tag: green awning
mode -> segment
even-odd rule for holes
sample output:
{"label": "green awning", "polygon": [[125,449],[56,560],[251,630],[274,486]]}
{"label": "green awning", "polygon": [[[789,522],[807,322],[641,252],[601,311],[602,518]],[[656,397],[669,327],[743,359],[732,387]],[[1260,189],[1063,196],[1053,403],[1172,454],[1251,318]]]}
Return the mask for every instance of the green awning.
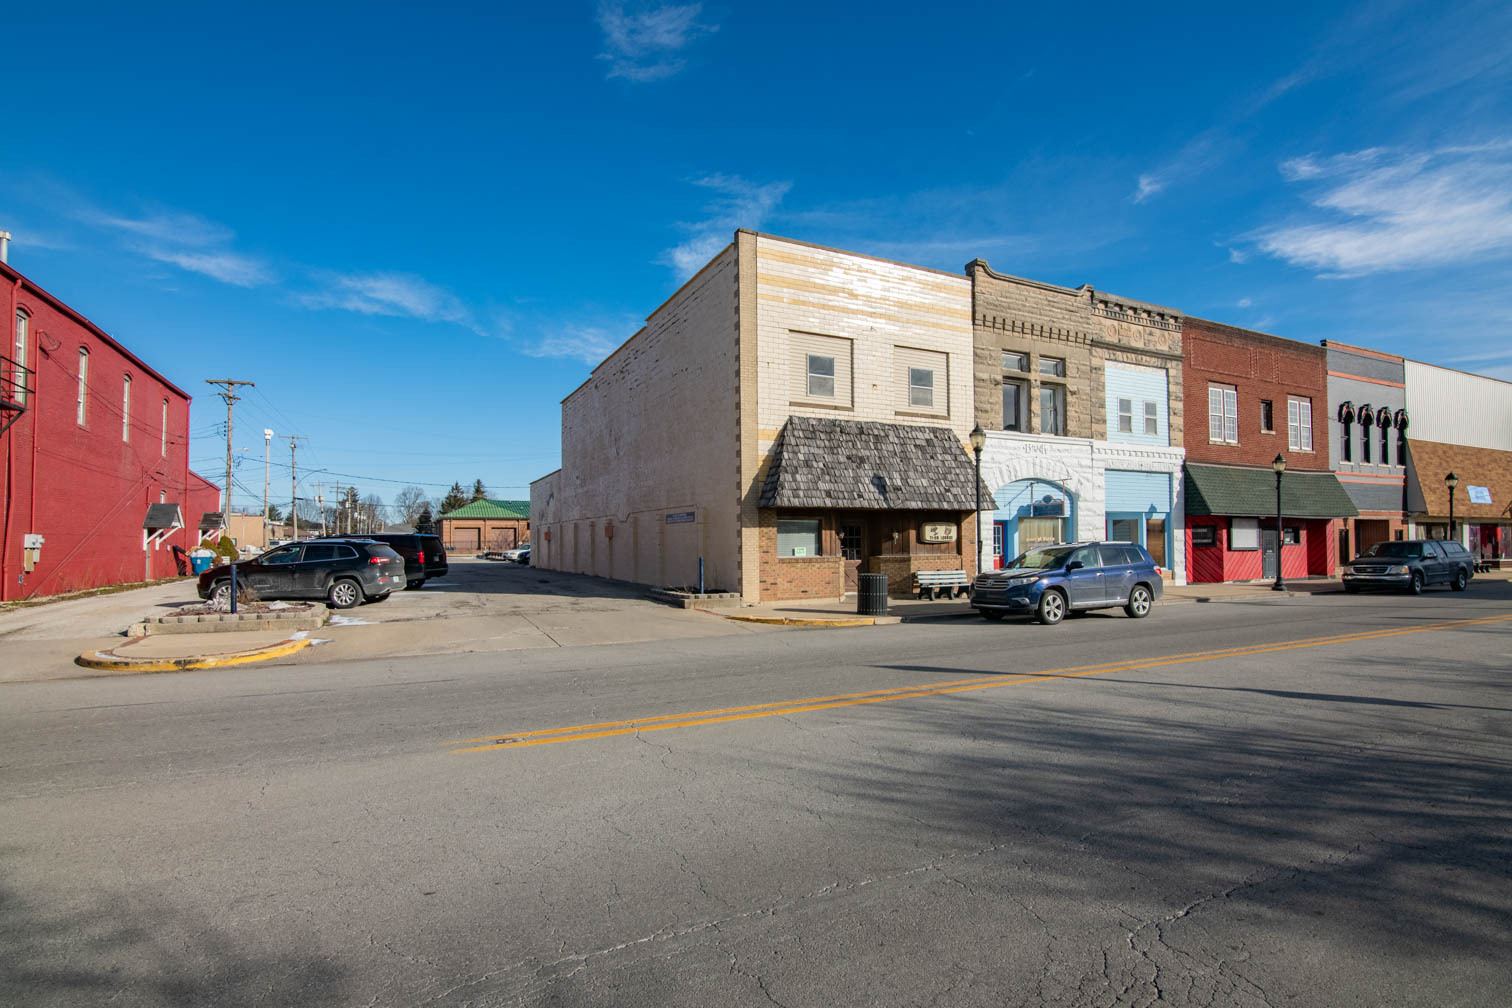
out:
{"label": "green awning", "polygon": [[[1275,516],[1276,512],[1276,479],[1273,470],[1187,463],[1185,467],[1185,514],[1253,517]],[[1334,474],[1330,472],[1287,471],[1281,477],[1281,510],[1284,517],[1301,518],[1335,518],[1356,516],[1359,512]]]}

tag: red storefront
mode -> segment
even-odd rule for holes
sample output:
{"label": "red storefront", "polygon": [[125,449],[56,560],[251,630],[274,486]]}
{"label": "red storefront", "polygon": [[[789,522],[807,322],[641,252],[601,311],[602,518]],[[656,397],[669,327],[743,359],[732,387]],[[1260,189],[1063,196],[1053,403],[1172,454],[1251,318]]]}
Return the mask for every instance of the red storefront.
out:
{"label": "red storefront", "polygon": [[[1328,440],[1326,352],[1324,348],[1187,316],[1183,324],[1186,540],[1188,581],[1194,583],[1275,578],[1278,553],[1282,577],[1331,576],[1337,568],[1337,520],[1359,513],[1331,469]],[[1280,483],[1281,523],[1277,528],[1277,485],[1274,464],[1278,457],[1285,461]],[[1207,405],[1206,423],[1197,410]]]}
{"label": "red storefront", "polygon": [[219,490],[188,470],[189,396],[58,298],[41,289],[9,265],[0,262],[0,281],[6,283],[10,328],[0,352],[0,600],[21,599],[119,583],[166,577],[179,572],[179,550],[191,549],[200,514],[219,510]]}

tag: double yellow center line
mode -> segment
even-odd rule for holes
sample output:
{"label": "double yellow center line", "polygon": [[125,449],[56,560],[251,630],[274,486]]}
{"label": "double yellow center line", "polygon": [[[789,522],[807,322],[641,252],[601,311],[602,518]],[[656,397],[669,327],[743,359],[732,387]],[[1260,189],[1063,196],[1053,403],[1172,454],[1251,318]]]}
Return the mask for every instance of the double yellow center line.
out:
{"label": "double yellow center line", "polygon": [[1381,639],[1449,629],[1485,625],[1512,620],[1512,616],[1504,615],[1435,623],[1426,626],[1382,630],[1187,653],[1144,659],[1063,668],[1005,678],[983,678],[987,673],[967,679],[744,706],[594,723],[551,729],[494,735],[452,743],[457,754],[536,746],[785,715],[1066,679],[1126,671]]}

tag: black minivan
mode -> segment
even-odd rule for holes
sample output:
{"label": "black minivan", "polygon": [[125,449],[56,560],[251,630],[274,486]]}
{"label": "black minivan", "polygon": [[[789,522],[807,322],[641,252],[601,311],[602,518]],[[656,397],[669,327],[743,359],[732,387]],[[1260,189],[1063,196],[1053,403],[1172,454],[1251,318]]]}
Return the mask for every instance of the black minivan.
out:
{"label": "black minivan", "polygon": [[400,555],[405,561],[406,589],[420,588],[428,578],[440,577],[448,574],[449,566],[446,551],[440,537],[433,534],[403,533],[371,533],[358,536],[340,537],[335,536],[321,537],[326,539],[347,538],[357,538],[384,543]]}

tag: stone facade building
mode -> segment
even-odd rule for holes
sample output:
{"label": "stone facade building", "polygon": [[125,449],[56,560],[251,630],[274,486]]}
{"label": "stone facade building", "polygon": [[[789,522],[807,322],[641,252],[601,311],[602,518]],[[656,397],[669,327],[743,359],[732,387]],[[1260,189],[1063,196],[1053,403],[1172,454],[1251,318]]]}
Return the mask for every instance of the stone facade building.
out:
{"label": "stone facade building", "polygon": [[531,517],[538,531],[531,562],[539,566],[669,587],[696,586],[738,593],[745,602],[844,595],[862,572],[887,574],[892,592],[908,592],[914,570],[975,569],[974,480],[966,439],[973,425],[971,288],[964,277],[740,229],[732,242],[648,318],[645,326],[599,365],[588,380],[563,401],[562,468],[532,484]]}
{"label": "stone facade building", "polygon": [[1171,309],[1110,295],[1090,287],[1066,288],[999,273],[979,258],[965,267],[972,286],[975,420],[988,434],[982,457],[982,478],[992,492],[992,512],[983,516],[984,567],[998,566],[1034,545],[1073,540],[1110,539],[1140,542],[1179,584],[1186,579],[1182,535],[1182,316]]}

